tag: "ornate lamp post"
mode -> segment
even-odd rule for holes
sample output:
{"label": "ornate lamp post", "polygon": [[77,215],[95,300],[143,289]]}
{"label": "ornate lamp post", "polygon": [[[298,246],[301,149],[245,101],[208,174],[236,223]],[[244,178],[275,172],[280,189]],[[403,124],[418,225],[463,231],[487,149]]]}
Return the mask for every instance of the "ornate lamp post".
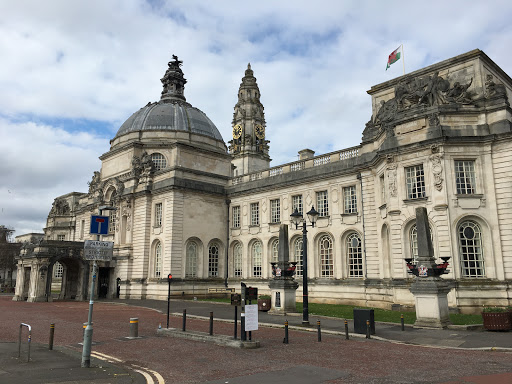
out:
{"label": "ornate lamp post", "polygon": [[[302,243],[302,251],[303,261],[302,265],[303,283],[303,317],[302,324],[305,325],[309,324],[308,297],[308,286],[307,263],[307,225],[306,221],[296,208],[294,212],[290,216],[291,220],[295,225],[296,229],[298,229],[299,224],[302,223],[302,232],[303,236]],[[311,223],[311,227],[315,228],[314,227],[319,213],[314,209],[313,205],[311,209],[307,214],[308,219]]]}

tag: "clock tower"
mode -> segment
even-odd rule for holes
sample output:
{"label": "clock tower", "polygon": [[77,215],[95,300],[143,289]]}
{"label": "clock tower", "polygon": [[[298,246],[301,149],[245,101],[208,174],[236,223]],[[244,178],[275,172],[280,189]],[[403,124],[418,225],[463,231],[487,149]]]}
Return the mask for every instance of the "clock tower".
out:
{"label": "clock tower", "polygon": [[268,145],[269,141],[265,139],[266,135],[266,125],[264,115],[264,108],[260,101],[260,92],[250,64],[249,63],[238,92],[238,102],[235,104],[232,125],[232,140],[229,141],[229,145],[230,152],[233,157],[232,163],[234,167],[234,176],[239,176],[250,173],[269,168],[271,159],[268,154],[269,147]]}

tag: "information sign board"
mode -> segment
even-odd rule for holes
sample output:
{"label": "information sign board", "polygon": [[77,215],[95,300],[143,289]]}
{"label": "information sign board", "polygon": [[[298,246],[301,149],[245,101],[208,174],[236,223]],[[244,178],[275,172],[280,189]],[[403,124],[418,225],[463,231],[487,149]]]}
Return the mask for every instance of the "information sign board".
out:
{"label": "information sign board", "polygon": [[245,306],[245,331],[253,331],[258,330],[258,305],[256,304],[250,304],[246,305]]}
{"label": "information sign board", "polygon": [[95,260],[108,261],[112,260],[113,254],[113,250],[114,242],[106,241],[85,240],[84,245],[84,260]]}

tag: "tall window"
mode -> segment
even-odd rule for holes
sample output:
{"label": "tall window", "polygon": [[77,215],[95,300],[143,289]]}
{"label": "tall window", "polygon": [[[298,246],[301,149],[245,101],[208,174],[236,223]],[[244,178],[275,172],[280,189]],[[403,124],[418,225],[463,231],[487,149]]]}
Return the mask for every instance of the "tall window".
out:
{"label": "tall window", "polygon": [[385,176],[386,175],[382,174],[379,179],[381,196],[381,204],[384,204],[386,200],[386,196],[385,181]]}
{"label": "tall window", "polygon": [[209,246],[209,269],[208,276],[211,277],[217,277],[218,275],[219,252],[219,247],[217,244],[213,244]]}
{"label": "tall window", "polygon": [[54,270],[54,277],[57,278],[62,278],[63,274],[63,265],[60,263],[59,262],[55,262],[53,270]]}
{"label": "tall window", "polygon": [[293,196],[292,197],[292,214],[297,208],[298,213],[302,215],[303,215],[303,208],[302,195],[295,195]]}
{"label": "tall window", "polygon": [[237,242],[234,247],[234,260],[233,264],[234,268],[234,276],[237,277],[241,277],[242,275],[242,259],[243,253],[242,244],[239,242]]}
{"label": "tall window", "polygon": [[294,243],[294,251],[295,261],[297,262],[296,267],[296,275],[298,276],[302,276],[303,274],[303,252],[302,248],[303,240],[302,238],[297,238]]}
{"label": "tall window", "polygon": [[57,236],[57,240],[60,241],[65,241],[65,235],[61,234],[60,234],[58,235]]}
{"label": "tall window", "polygon": [[362,253],[361,240],[357,233],[352,233],[347,237],[346,242],[346,251],[348,259],[349,277],[363,277],[363,257]]}
{"label": "tall window", "polygon": [[271,223],[279,223],[280,221],[280,200],[278,199],[273,199],[275,200],[270,200],[271,216]]}
{"label": "tall window", "polygon": [[232,209],[232,219],[233,227],[236,228],[240,228],[240,206],[234,206]]}
{"label": "tall window", "polygon": [[344,187],[343,189],[344,203],[344,213],[347,214],[357,213],[357,208],[356,187],[354,186],[350,186],[348,187]]}
{"label": "tall window", "polygon": [[321,277],[328,278],[333,277],[333,249],[332,245],[333,245],[331,237],[327,235],[325,235],[320,238],[319,243],[321,271]]}
{"label": "tall window", "polygon": [[154,269],[154,275],[157,279],[161,277],[162,269],[162,247],[160,242],[157,242],[156,246],[155,247],[155,255],[154,262],[155,260]]}
{"label": "tall window", "polygon": [[272,262],[277,262],[278,260],[278,259],[279,239],[275,239],[272,243],[271,247],[272,257],[271,255]]}
{"label": "tall window", "polygon": [[321,191],[316,193],[317,199],[317,210],[319,213],[319,217],[327,216],[329,215],[328,202],[328,192],[326,189],[325,191]]}
{"label": "tall window", "polygon": [[[413,263],[416,263],[418,260],[418,248],[417,231],[417,227],[415,223],[411,228],[410,233],[410,246],[411,258],[413,259]],[[433,232],[431,227],[429,225],[431,241],[433,242]]]}
{"label": "tall window", "polygon": [[262,245],[260,241],[256,241],[255,243],[254,241],[252,248],[253,270],[253,277],[261,277],[262,275]]}
{"label": "tall window", "polygon": [[162,203],[157,203],[155,206],[155,224],[154,222],[155,227],[161,227],[162,223]]}
{"label": "tall window", "polygon": [[186,252],[186,258],[185,273],[185,277],[188,278],[196,277],[197,273],[197,257],[198,247],[196,241],[191,241],[187,243]]}
{"label": "tall window", "polygon": [[455,166],[456,186],[457,194],[474,194],[476,189],[475,168],[475,162],[473,161],[463,160],[465,161],[455,161]]}
{"label": "tall window", "polygon": [[409,199],[413,199],[422,198],[426,196],[425,191],[425,186],[423,165],[414,166],[405,168],[406,177],[407,197]]}
{"label": "tall window", "polygon": [[470,221],[465,221],[458,227],[459,251],[461,260],[462,274],[463,277],[485,277],[482,240],[481,231],[479,226],[477,223]]}
{"label": "tall window", "polygon": [[162,154],[158,153],[154,153],[152,154],[151,155],[151,159],[154,165],[154,167],[156,171],[166,168],[166,162],[165,158]]}
{"label": "tall window", "polygon": [[[115,210],[109,210],[109,233],[115,233],[117,217],[117,211]],[[116,207],[116,201],[117,193],[115,189],[113,189],[111,194],[110,199],[109,205],[112,207]]]}
{"label": "tall window", "polygon": [[251,225],[255,226],[259,226],[259,203],[252,203],[250,204],[251,220]]}
{"label": "tall window", "polygon": [[85,227],[85,220],[81,220],[80,237],[80,239],[84,239]]}

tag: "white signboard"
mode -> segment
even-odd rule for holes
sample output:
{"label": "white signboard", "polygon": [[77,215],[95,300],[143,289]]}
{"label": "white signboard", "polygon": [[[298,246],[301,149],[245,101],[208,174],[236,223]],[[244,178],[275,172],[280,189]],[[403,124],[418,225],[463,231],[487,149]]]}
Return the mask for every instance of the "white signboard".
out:
{"label": "white signboard", "polygon": [[248,305],[245,305],[245,330],[248,331],[253,331],[258,330],[258,305],[256,304],[252,304]]}
{"label": "white signboard", "polygon": [[84,260],[95,260],[108,261],[112,260],[113,254],[113,250],[114,242],[104,241],[86,240],[84,246]]}

